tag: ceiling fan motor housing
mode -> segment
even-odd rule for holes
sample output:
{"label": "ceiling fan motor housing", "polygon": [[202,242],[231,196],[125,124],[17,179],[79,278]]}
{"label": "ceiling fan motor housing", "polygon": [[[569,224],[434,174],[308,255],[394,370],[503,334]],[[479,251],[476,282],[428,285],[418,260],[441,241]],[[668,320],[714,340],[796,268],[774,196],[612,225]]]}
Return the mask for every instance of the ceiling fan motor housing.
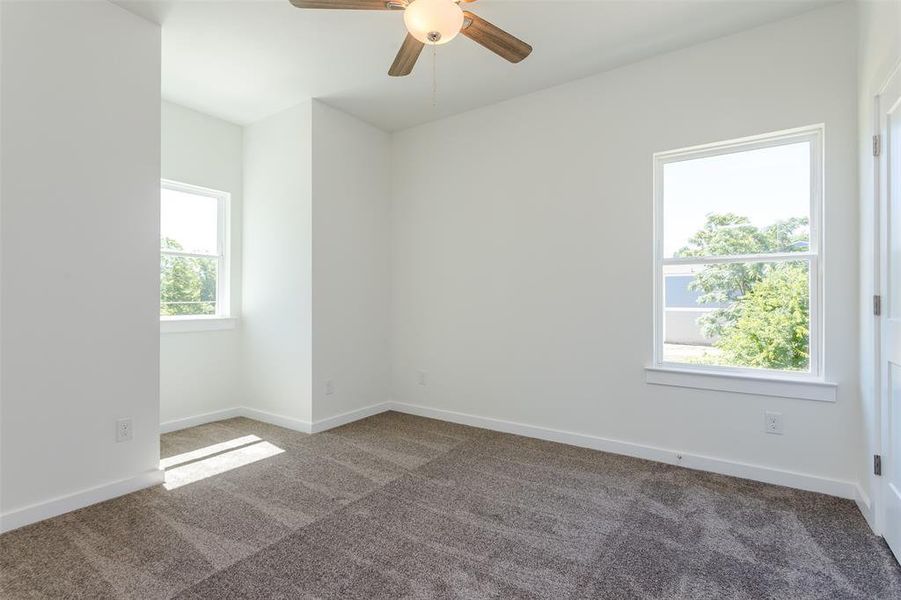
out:
{"label": "ceiling fan motor housing", "polygon": [[409,33],[422,43],[432,45],[443,44],[452,40],[461,30],[464,18],[463,12],[457,3],[452,0],[412,0],[404,12],[404,22]]}

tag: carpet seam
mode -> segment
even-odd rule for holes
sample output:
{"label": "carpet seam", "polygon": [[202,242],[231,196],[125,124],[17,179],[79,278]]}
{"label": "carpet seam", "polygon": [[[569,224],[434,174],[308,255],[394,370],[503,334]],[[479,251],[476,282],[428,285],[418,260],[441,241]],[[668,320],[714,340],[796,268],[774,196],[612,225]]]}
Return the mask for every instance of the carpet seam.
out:
{"label": "carpet seam", "polygon": [[[170,597],[170,599],[193,588],[202,584],[225,570],[260,554],[276,544],[301,531],[317,524],[333,516],[337,513],[353,506],[393,483],[415,472],[472,440],[466,439],[420,464],[416,468],[404,473],[380,486],[375,488],[366,494],[343,506],[331,513],[314,520],[296,529],[291,530],[284,536],[227,566],[219,569],[194,583],[178,591]],[[335,436],[334,429],[307,435],[330,435]],[[291,431],[280,426],[269,424],[270,426]],[[490,431],[479,428],[472,428],[484,431]]]}

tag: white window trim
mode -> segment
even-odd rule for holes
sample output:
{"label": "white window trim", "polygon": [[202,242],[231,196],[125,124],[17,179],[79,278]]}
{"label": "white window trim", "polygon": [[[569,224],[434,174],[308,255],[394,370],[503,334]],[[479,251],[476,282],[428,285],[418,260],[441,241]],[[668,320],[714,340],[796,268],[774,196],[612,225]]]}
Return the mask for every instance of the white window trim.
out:
{"label": "white window trim", "polygon": [[234,317],[222,317],[213,315],[185,316],[173,316],[161,317],[160,322],[160,329],[161,333],[179,333],[209,331],[234,329],[237,325],[238,319]]}
{"label": "white window trim", "polygon": [[765,396],[828,402],[836,401],[837,384],[815,379],[792,378],[769,375],[762,376],[740,373],[713,372],[708,370],[693,369],[646,367],[646,382],[649,384]]}
{"label": "white window trim", "polygon": [[160,333],[173,333],[232,329],[236,327],[237,319],[231,313],[231,197],[230,193],[162,178],[160,186],[164,189],[215,198],[218,204],[217,217],[217,249],[215,255],[165,250],[160,250],[161,255],[217,258],[217,268],[216,315],[194,315],[160,316]]}
{"label": "white window trim", "polygon": [[[646,383],[691,388],[826,401],[835,401],[836,385],[825,381],[824,375],[823,328],[823,264],[822,219],[824,203],[824,125],[811,126],[700,146],[658,153],[654,154],[654,215],[653,248],[654,263],[653,364],[646,368]],[[791,260],[808,260],[810,277],[810,372],[804,373],[774,370],[667,362],[663,360],[664,329],[663,266],[678,264],[699,264],[745,262],[785,262]],[[807,252],[721,257],[689,257],[665,258],[663,247],[663,166],[669,163],[796,143],[809,141],[811,153],[811,200],[809,224],[810,233],[809,248]]]}

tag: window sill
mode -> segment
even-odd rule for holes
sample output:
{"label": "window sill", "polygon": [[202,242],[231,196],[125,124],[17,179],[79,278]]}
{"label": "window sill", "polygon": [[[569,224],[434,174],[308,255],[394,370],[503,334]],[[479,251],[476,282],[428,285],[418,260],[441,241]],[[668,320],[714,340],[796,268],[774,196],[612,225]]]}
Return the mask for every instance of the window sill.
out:
{"label": "window sill", "polygon": [[160,334],[210,331],[234,329],[237,325],[237,318],[233,317],[209,316],[190,317],[160,317]]}
{"label": "window sill", "polygon": [[646,382],[649,384],[738,393],[827,402],[835,402],[836,398],[837,384],[816,379],[783,378],[777,377],[727,373],[669,367],[646,367]]}

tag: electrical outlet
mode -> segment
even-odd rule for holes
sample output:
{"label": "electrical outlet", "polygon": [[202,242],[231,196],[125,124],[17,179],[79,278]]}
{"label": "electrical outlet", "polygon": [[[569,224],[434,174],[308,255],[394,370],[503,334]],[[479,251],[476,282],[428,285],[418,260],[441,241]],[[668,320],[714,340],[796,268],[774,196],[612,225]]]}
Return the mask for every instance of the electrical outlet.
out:
{"label": "electrical outlet", "polygon": [[133,440],[133,426],[131,418],[126,418],[124,419],[120,419],[116,421],[116,442],[125,442]]}
{"label": "electrical outlet", "polygon": [[330,379],[326,381],[325,387],[325,391],[326,395],[333,395],[335,392],[335,385],[333,380]]}
{"label": "electrical outlet", "polygon": [[427,385],[427,374],[424,370],[419,370],[417,374],[417,380],[419,385],[423,386]]}
{"label": "electrical outlet", "polygon": [[769,411],[765,411],[765,432],[769,434],[783,435],[783,417],[782,413]]}

